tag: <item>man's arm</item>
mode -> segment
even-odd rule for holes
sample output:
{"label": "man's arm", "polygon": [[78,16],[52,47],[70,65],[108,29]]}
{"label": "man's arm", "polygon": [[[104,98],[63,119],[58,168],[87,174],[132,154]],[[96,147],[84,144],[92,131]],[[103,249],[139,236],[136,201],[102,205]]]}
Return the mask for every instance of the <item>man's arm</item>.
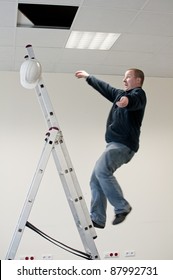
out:
{"label": "man's arm", "polygon": [[77,78],[85,78],[89,85],[91,86],[100,93],[107,99],[112,102],[114,102],[115,98],[116,98],[124,92],[125,91],[121,90],[115,88],[111,86],[107,83],[98,79],[90,74],[83,70],[80,70],[76,72],[75,75]]}

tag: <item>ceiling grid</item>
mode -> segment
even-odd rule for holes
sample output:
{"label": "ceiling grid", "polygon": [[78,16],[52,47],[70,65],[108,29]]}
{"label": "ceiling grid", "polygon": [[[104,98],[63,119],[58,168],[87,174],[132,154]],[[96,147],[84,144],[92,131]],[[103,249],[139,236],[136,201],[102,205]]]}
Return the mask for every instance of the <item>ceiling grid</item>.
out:
{"label": "ceiling grid", "polygon": [[[18,0],[4,1],[0,0],[0,71],[19,71],[25,52],[25,47],[28,43],[33,45],[37,58],[41,62],[44,72],[57,73],[73,73],[79,69],[84,69],[90,73],[108,75],[123,75],[125,70],[132,67],[136,67],[140,68],[145,72],[146,76],[161,77],[173,77],[173,0],[69,0],[26,0],[16,1]],[[27,26],[23,27],[16,26],[19,19],[18,4],[22,3],[28,3],[33,4],[77,6],[79,8],[69,29],[50,28]],[[110,50],[87,50],[65,49],[65,46],[72,31],[81,31],[122,33]],[[20,15],[20,20],[24,21],[24,17]]]}

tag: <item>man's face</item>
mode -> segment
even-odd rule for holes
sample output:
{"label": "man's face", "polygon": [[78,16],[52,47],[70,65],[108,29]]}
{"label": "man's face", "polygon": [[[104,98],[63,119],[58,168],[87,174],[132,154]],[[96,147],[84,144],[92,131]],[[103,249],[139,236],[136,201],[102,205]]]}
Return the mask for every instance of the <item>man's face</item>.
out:
{"label": "man's face", "polygon": [[135,77],[134,71],[132,70],[127,70],[125,73],[125,75],[123,80],[124,86],[124,90],[127,91],[137,87],[140,87],[140,78]]}

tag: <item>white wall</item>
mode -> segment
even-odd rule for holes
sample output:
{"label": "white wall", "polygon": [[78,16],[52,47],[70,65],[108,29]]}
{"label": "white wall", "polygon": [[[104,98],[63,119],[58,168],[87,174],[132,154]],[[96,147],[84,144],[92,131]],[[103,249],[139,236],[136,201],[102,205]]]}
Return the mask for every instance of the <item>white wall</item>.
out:
{"label": "white wall", "polygon": [[[173,139],[173,132],[172,128],[173,112],[172,108],[173,98],[172,89],[173,79],[146,78],[144,86],[148,97],[148,102],[142,129],[140,150],[129,164],[122,167],[117,173],[117,177],[123,189],[125,196],[132,205],[133,210],[125,222],[117,226],[112,226],[113,212],[112,206],[108,206],[107,226],[104,230],[97,229],[98,237],[95,241],[101,257],[104,258],[104,252],[119,251],[120,259],[124,259],[124,250],[136,250],[136,259],[173,259],[173,246],[172,242],[173,230],[173,205],[172,201],[173,193],[172,165],[173,151],[172,147]],[[1,166],[0,172],[1,186],[0,221],[1,228],[0,249],[0,258],[4,259],[22,208],[44,144],[44,138],[47,128],[36,98],[34,90],[27,90],[21,87],[19,80],[19,73],[0,72],[0,127],[1,131],[0,144]],[[44,74],[43,78],[58,118],[59,123],[64,134],[64,138],[88,206],[89,208],[90,198],[89,180],[94,163],[105,147],[104,136],[106,119],[111,104],[89,87],[84,80],[78,80],[71,74]],[[76,248],[84,250],[61,185],[52,157],[48,165],[30,216],[29,221],[53,237]],[[17,260],[24,256],[34,255],[36,259],[41,259],[43,255],[52,254],[54,259],[72,259],[76,257],[56,247],[26,228],[16,256]],[[106,76],[98,76],[115,86],[122,87],[122,77]]]}

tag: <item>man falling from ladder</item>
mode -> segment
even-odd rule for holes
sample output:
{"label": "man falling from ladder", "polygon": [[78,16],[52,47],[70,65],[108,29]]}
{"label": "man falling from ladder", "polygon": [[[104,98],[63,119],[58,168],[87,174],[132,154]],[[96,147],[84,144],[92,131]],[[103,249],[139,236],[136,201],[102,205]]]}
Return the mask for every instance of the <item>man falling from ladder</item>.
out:
{"label": "man falling from ladder", "polygon": [[82,70],[75,73],[76,78],[85,78],[89,85],[90,85],[113,104],[107,120],[105,139],[107,143],[106,149],[97,161],[92,174],[90,184],[92,197],[91,202],[91,218],[95,227],[104,229],[106,222],[106,217],[107,199],[114,208],[115,216],[112,224],[116,225],[123,222],[132,209],[131,205],[129,203],[124,197],[121,187],[113,174],[120,166],[130,161],[139,148],[140,129],[142,124],[146,103],[146,95],[142,87],[144,79],[144,73],[138,69],[130,69],[126,71],[123,81],[124,83],[124,90],[115,88]]}

